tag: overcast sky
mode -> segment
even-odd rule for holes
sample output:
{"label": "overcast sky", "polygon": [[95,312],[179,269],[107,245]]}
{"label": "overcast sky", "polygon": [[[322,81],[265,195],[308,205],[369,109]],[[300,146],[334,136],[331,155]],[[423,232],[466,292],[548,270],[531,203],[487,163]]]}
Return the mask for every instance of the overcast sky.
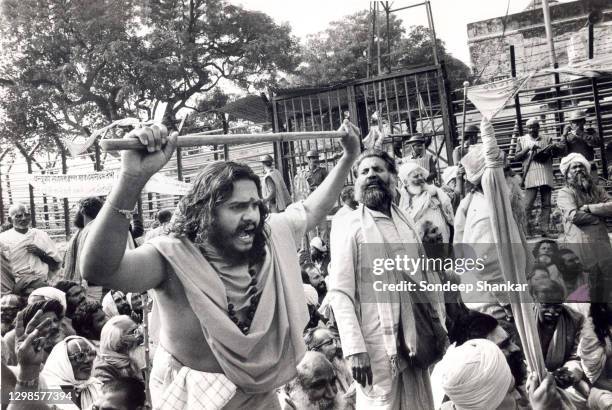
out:
{"label": "overcast sky", "polygon": [[[278,22],[289,22],[293,29],[293,33],[303,39],[309,34],[324,30],[330,22],[338,20],[359,10],[369,8],[369,2],[362,0],[313,0],[303,1],[271,0],[229,0],[233,3],[241,4],[248,9],[265,12]],[[505,15],[508,4],[508,0],[431,0],[435,28],[437,36],[445,42],[449,52],[469,65],[470,61],[467,39],[467,24],[473,22],[484,20]],[[404,21],[406,29],[412,25],[428,25],[424,7],[416,7],[395,13]],[[531,0],[509,0],[509,13],[511,14],[523,11],[531,2]],[[420,0],[404,1],[392,1],[392,8],[398,8],[422,2]]]}

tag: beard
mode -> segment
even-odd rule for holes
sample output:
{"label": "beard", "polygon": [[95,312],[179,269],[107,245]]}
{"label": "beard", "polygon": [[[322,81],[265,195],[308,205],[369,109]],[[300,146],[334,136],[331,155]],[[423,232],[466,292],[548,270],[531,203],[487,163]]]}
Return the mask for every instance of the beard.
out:
{"label": "beard", "polygon": [[253,223],[247,222],[241,222],[233,233],[225,233],[222,227],[218,223],[217,219],[214,219],[208,236],[209,243],[214,246],[224,260],[240,263],[248,261],[253,264],[257,264],[262,261],[265,255],[266,236],[264,230],[264,222],[262,219],[257,227],[253,231],[254,237],[251,249],[245,252],[239,251],[228,245],[233,237],[237,236]]}
{"label": "beard", "polygon": [[571,177],[568,177],[568,185],[579,191],[589,195],[592,191],[593,183],[591,176],[581,172],[577,172],[576,174]]}
{"label": "beard", "polygon": [[326,295],[327,291],[327,287],[325,281],[321,281],[315,288],[319,297],[322,298]]}
{"label": "beard", "polygon": [[306,392],[299,384],[291,394],[291,398],[299,410],[329,410],[342,409],[346,408],[341,394],[337,394],[334,399],[330,400],[324,398],[316,401],[311,401]]}
{"label": "beard", "polygon": [[410,184],[406,186],[406,188],[409,194],[414,196],[419,195],[424,191],[423,185],[421,185]]}
{"label": "beard", "polygon": [[511,371],[513,377],[515,381],[515,388],[516,388],[525,384],[527,376],[527,369],[524,363],[523,359],[523,355],[521,351],[517,351],[510,354],[506,359]]}
{"label": "beard", "polygon": [[359,185],[356,194],[357,200],[364,204],[367,208],[377,211],[383,211],[390,208],[393,198],[393,194],[388,185],[383,182],[379,177],[370,177],[363,183]]}

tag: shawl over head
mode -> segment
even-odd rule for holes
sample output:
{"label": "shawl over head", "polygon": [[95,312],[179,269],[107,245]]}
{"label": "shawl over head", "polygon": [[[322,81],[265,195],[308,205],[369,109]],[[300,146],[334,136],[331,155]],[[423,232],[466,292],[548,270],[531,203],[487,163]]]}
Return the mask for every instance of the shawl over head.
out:
{"label": "shawl over head", "polygon": [[448,351],[441,363],[442,367],[445,371],[442,375],[442,387],[458,410],[487,410],[496,409],[503,401],[513,382],[511,371],[503,353],[495,343],[485,339],[473,339],[454,349]]}
{"label": "shawl over head", "polygon": [[90,408],[101,394],[102,383],[95,378],[91,377],[87,380],[76,380],[74,374],[67,350],[67,343],[72,340],[83,340],[95,352],[96,350],[93,344],[83,337],[77,336],[70,336],[55,345],[48,358],[41,373],[45,382],[50,388],[62,386],[73,386],[75,390],[81,394],[81,408],[86,409]]}
{"label": "shawl over head", "polygon": [[452,180],[456,179],[458,172],[458,166],[449,166],[443,171],[442,176],[442,181],[444,185],[448,185]]}

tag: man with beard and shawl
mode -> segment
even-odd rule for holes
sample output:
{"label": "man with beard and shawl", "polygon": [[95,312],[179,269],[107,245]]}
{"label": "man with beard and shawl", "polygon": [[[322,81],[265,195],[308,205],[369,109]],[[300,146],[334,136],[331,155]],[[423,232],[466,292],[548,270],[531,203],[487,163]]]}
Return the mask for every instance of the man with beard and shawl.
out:
{"label": "man with beard and shawl", "polygon": [[336,386],[336,380],[337,376],[332,365],[323,354],[316,352],[310,351],[305,354],[303,359],[297,367],[297,377],[284,387],[284,394],[288,397],[279,397],[282,403],[283,410],[297,409],[304,410],[346,410],[347,408],[343,398],[343,394],[339,392]]}
{"label": "man with beard and shawl", "polygon": [[612,217],[612,202],[606,191],[595,182],[589,173],[590,165],[587,159],[579,153],[572,153],[562,158],[559,167],[566,180],[565,186],[558,191],[557,204],[563,215],[564,239],[565,246],[575,251],[586,266],[594,263],[612,254],[612,249],[606,224],[606,217]]}
{"label": "man with beard and shawl", "polygon": [[103,310],[109,318],[119,315],[131,315],[131,310],[129,304],[125,295],[122,291],[115,290],[111,290],[106,294],[102,300],[102,306]]}
{"label": "man with beard and shawl", "polygon": [[534,307],[537,323],[539,339],[544,355],[546,367],[554,376],[557,384],[560,388],[565,389],[570,399],[578,409],[585,409],[588,395],[588,386],[583,379],[584,375],[577,352],[581,331],[583,326],[584,318],[580,313],[562,304],[565,295],[564,288],[557,282],[549,279],[540,281],[532,286],[532,292],[536,303]]}
{"label": "man with beard and shawl", "polygon": [[206,165],[192,184],[192,189],[180,201],[170,235],[156,238],[134,250],[125,250],[130,213],[148,179],[170,160],[176,145],[176,133],[169,135],[163,124],[139,128],[132,133],[148,150],[123,151],[121,174],[99,215],[93,223],[82,254],[82,268],[85,278],[115,289],[138,292],[150,289],[159,309],[160,324],[159,343],[155,353],[150,385],[153,407],[251,409],[279,408],[274,390],[292,379],[305,351],[302,333],[309,318],[297,256],[297,247],[306,232],[314,228],[331,210],[359,151],[359,139],[347,119],[340,129],[347,134],[340,140],[344,152],[331,172],[303,202],[293,204],[284,212],[269,215],[262,201],[260,178],[246,165],[233,162],[214,162]]}
{"label": "man with beard and shawl", "polygon": [[93,364],[92,376],[104,383],[122,377],[136,377],[143,380],[143,370],[146,368],[144,346],[144,337],[141,329],[128,315],[120,315],[112,317],[108,320],[102,329],[101,333],[99,353]]}
{"label": "man with beard and shawl", "polygon": [[[417,227],[421,227],[424,221],[428,221],[437,227],[442,235],[444,244],[450,242],[451,228],[453,225],[454,211],[450,199],[442,189],[426,182],[429,174],[428,171],[417,164],[412,162],[408,162],[400,166],[398,174],[402,187],[400,191],[401,195],[399,207],[407,213]],[[419,237],[422,237],[423,232],[419,230]]]}
{"label": "man with beard and shawl", "polygon": [[464,316],[460,317],[449,336],[452,345],[448,349],[443,360],[435,365],[431,377],[433,390],[435,409],[439,408],[441,404],[447,400],[442,385],[442,379],[452,361],[444,360],[454,356],[453,350],[474,339],[486,339],[496,344],[503,354],[509,367],[514,380],[514,386],[512,394],[518,404],[522,406],[527,402],[525,384],[527,376],[527,371],[522,352],[519,346],[513,342],[512,337],[499,323],[495,318],[489,315],[472,310],[468,310]]}
{"label": "man with beard and shawl", "polygon": [[397,174],[394,161],[387,153],[380,151],[364,151],[354,166],[356,200],[361,203],[358,209],[346,215],[331,236],[332,256],[328,294],[338,328],[345,357],[349,360],[354,378],[358,383],[356,405],[357,409],[431,409],[433,405],[428,367],[443,354],[447,340],[441,319],[444,308],[443,304],[433,303],[431,295],[418,292],[374,292],[373,279],[389,284],[398,283],[402,280],[439,282],[434,273],[417,270],[408,275],[405,271],[396,270],[384,271],[380,276],[374,275],[372,268],[377,258],[411,258],[420,257],[424,252],[417,230],[407,215],[393,203]]}
{"label": "man with beard and shawl", "polygon": [[355,408],[355,390],[352,386],[353,380],[349,366],[344,358],[340,342],[330,329],[323,327],[316,327],[306,332],[304,339],[308,350],[322,353],[333,366],[336,377],[336,386],[339,393],[343,395],[348,408]]}

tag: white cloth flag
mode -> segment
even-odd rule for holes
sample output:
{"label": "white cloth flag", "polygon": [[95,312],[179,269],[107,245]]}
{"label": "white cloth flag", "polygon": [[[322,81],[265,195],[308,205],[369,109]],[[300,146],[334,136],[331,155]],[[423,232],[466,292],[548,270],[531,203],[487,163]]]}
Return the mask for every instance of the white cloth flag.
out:
{"label": "white cloth flag", "polygon": [[[91,196],[104,196],[109,194],[119,175],[119,171],[115,170],[96,172],[86,174],[66,175],[62,174],[58,175],[41,175],[29,174],[27,178],[29,184],[33,186],[35,190],[39,191],[46,195],[61,198],[79,198]],[[155,174],[147,183],[143,192],[151,192],[166,195],[185,195],[192,185],[160,174]]]}
{"label": "white cloth flag", "polygon": [[527,76],[519,78],[510,78],[486,84],[470,87],[467,90],[467,96],[482,115],[484,117],[491,119],[496,116],[526,83],[533,75],[533,73]]}

